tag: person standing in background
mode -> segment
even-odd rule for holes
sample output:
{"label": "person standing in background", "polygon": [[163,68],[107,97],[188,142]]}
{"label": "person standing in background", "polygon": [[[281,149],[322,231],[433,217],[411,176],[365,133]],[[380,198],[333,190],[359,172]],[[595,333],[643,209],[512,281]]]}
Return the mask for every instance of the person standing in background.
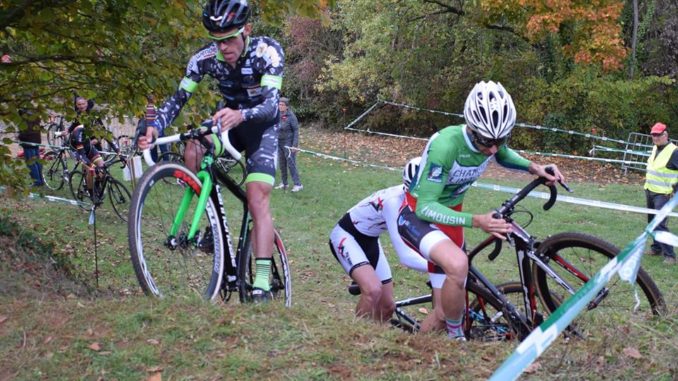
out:
{"label": "person standing in background", "polygon": [[42,174],[42,166],[39,161],[41,139],[40,122],[33,113],[24,110],[20,110],[20,114],[26,125],[25,127],[21,126],[18,136],[19,143],[24,151],[24,158],[29,169],[31,177],[33,181],[32,187],[40,187],[44,185]]}
{"label": "person standing in background", "polygon": [[281,97],[279,103],[279,108],[281,116],[280,122],[281,126],[278,139],[278,161],[280,169],[281,183],[274,189],[287,189],[288,183],[287,170],[289,169],[294,185],[290,192],[297,192],[303,190],[296,164],[296,154],[298,150],[299,140],[299,124],[295,115],[291,110],[289,106],[289,98]]}
{"label": "person standing in background", "polygon": [[[147,103],[144,117],[146,126],[151,125],[155,125],[157,117],[157,107],[155,104],[155,97],[153,94],[149,94],[145,97],[147,98]],[[157,162],[159,158],[158,153],[158,147],[160,151],[160,157],[169,150],[167,144],[163,144],[155,147],[151,150],[151,155],[153,160]],[[164,137],[164,131],[159,131],[158,137]]]}
{"label": "person standing in background", "polygon": [[[647,207],[653,209],[659,210],[669,201],[675,192],[678,185],[678,152],[676,145],[670,142],[666,125],[659,122],[652,127],[651,132],[652,141],[654,145],[652,152],[647,162],[646,180],[644,185]],[[676,263],[676,255],[673,248],[670,244],[665,244],[654,239],[648,254],[654,256],[664,255],[664,264],[673,265]],[[664,218],[654,231],[664,231],[668,232],[668,218]],[[654,219],[655,214],[648,214],[648,223]]]}

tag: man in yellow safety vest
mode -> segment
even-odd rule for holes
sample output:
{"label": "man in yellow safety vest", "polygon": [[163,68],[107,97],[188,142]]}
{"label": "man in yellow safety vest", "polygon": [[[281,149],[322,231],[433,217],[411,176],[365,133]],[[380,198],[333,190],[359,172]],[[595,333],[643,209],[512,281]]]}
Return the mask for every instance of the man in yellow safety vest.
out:
{"label": "man in yellow safety vest", "polygon": [[[647,208],[661,209],[673,195],[678,187],[678,151],[676,146],[669,141],[667,126],[659,122],[652,127],[651,132],[652,139],[654,146],[651,154],[647,162],[647,166],[646,179],[644,187],[646,196]],[[649,255],[664,255],[664,264],[671,265],[676,264],[676,255],[672,246],[654,240],[650,250]],[[655,231],[668,231],[667,217],[656,227]],[[648,223],[654,218],[654,214],[648,214]]]}

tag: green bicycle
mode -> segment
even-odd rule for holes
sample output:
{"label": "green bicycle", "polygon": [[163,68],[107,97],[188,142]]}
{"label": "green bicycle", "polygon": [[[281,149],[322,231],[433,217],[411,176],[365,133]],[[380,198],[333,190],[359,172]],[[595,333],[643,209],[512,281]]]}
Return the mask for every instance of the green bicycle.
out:
{"label": "green bicycle", "polygon": [[[157,139],[154,145],[197,139],[207,150],[201,164],[201,169],[196,175],[180,163],[169,161],[154,165],[149,150],[144,150],[144,157],[150,166],[139,181],[133,195],[130,208],[128,228],[131,258],[139,284],[146,294],[158,297],[185,297],[197,295],[213,302],[219,295],[225,301],[229,300],[233,292],[238,292],[239,300],[244,303],[252,301],[252,292],[254,261],[252,242],[252,220],[248,210],[245,192],[224,168],[217,168],[213,144],[205,137],[222,129],[208,121],[198,128],[182,133]],[[290,271],[286,249],[277,230],[274,235],[274,252],[269,279],[271,286],[272,300],[282,300],[286,306],[291,306],[292,293]],[[221,195],[221,184],[230,191],[243,208],[237,250],[233,250],[225,203]],[[218,133],[224,146],[233,159],[233,166],[237,167],[242,155],[229,144],[227,133]]]}

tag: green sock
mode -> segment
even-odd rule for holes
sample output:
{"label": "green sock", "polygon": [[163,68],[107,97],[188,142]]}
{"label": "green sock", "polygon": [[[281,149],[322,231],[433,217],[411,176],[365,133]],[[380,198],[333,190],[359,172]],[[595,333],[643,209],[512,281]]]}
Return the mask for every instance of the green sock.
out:
{"label": "green sock", "polygon": [[263,289],[261,290],[270,291],[269,277],[271,264],[272,261],[271,258],[257,258],[255,261],[256,272],[253,287]]}

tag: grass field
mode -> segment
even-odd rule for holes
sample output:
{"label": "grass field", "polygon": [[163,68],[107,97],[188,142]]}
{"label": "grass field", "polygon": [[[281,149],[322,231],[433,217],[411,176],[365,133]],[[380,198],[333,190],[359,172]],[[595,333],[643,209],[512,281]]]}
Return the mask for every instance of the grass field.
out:
{"label": "grass field", "polygon": [[[97,248],[99,283],[95,282],[93,230],[86,211],[68,205],[44,201],[4,198],[0,203],[0,246],[0,380],[72,379],[109,380],[315,379],[319,380],[486,379],[516,347],[517,343],[449,342],[441,335],[414,335],[354,317],[353,310],[357,299],[345,291],[349,281],[326,247],[329,231],[346,210],[371,192],[400,182],[398,173],[300,155],[304,191],[295,194],[273,191],[273,216],[289,250],[293,282],[293,306],[289,309],[276,305],[241,305],[236,301],[213,305],[197,300],[153,300],[140,293],[128,255],[126,228],[106,203],[97,215]],[[643,266],[660,286],[669,307],[669,315],[637,325],[613,320],[600,337],[587,340],[557,340],[522,378],[527,379],[587,379],[676,380],[678,279],[676,267],[666,267],[656,257],[644,257]],[[645,215],[558,203],[550,212],[541,211],[542,201],[528,198],[522,204],[536,216],[528,229],[537,238],[564,231],[580,231],[596,235],[622,247],[639,235],[647,223]],[[571,183],[578,197],[642,206],[644,198],[639,185],[604,185]],[[397,297],[413,296],[425,290],[426,277],[401,267],[384,239],[393,270]],[[507,251],[494,262],[479,260],[476,264],[497,283],[518,278],[514,257]],[[472,188],[465,203],[466,211],[482,213],[500,205],[510,194]],[[481,182],[520,187],[526,182],[482,178]],[[472,245],[485,237],[479,231],[467,230],[466,240]],[[52,269],[45,256],[67,268],[70,278]],[[237,205],[229,201],[231,221],[238,221]],[[54,195],[68,196],[67,189]]]}

